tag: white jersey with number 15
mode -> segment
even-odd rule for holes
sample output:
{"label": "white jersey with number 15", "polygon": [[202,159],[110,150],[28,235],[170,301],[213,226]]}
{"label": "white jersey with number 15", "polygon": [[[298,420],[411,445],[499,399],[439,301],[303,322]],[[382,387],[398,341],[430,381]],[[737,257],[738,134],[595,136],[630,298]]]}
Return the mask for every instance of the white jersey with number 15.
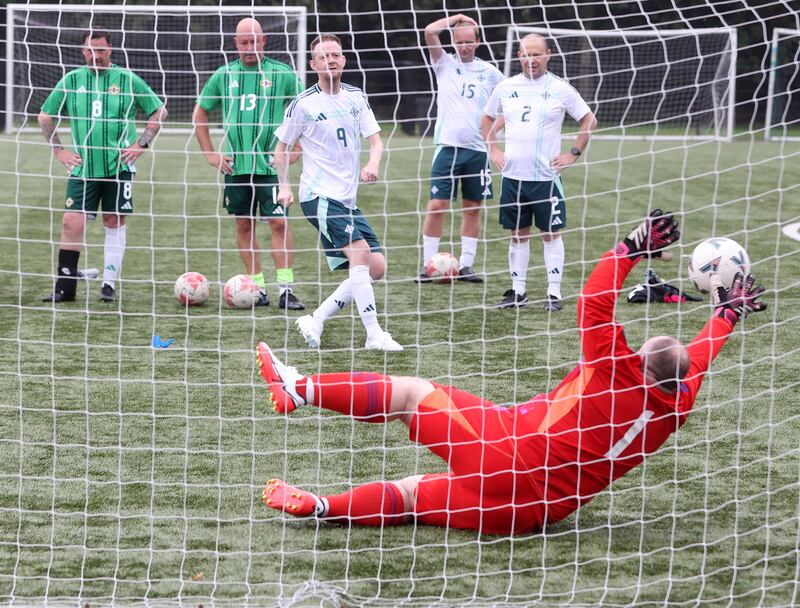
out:
{"label": "white jersey with number 15", "polygon": [[462,63],[453,55],[443,53],[438,61],[433,66],[437,81],[437,118],[434,136],[434,144],[464,148],[486,152],[486,145],[480,133],[480,120],[481,114],[494,88],[504,77],[500,71],[489,63],[478,58],[469,63]]}

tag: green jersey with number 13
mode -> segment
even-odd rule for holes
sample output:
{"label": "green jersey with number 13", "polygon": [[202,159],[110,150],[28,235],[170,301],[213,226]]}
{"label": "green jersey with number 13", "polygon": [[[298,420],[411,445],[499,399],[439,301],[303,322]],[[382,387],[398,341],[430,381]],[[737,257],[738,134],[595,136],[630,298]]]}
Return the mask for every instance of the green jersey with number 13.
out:
{"label": "green jersey with number 13", "polygon": [[276,175],[270,164],[270,158],[275,146],[275,130],[281,124],[285,107],[302,89],[301,83],[288,65],[265,56],[259,66],[247,67],[237,60],[219,68],[207,81],[197,101],[198,105],[209,112],[221,105],[223,126],[225,132],[226,154],[233,158],[234,175]]}

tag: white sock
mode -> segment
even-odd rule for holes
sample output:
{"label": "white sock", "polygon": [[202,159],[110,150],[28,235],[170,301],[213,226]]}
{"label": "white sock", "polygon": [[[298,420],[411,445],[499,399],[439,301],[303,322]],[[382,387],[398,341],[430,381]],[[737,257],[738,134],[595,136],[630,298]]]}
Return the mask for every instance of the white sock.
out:
{"label": "white sock", "polygon": [[109,284],[113,289],[120,272],[121,266],[126,246],[126,233],[127,225],[124,224],[117,228],[111,228],[105,227],[104,260],[103,283]]}
{"label": "white sock", "polygon": [[520,243],[510,242],[508,255],[510,272],[512,281],[512,287],[517,294],[521,295],[526,293],[526,279],[530,256],[530,240]]}
{"label": "white sock", "polygon": [[439,251],[440,237],[436,237],[423,235],[423,266],[425,267],[432,257]]}
{"label": "white sock", "polygon": [[559,238],[549,242],[543,242],[544,258],[548,280],[548,294],[561,299],[561,286],[565,256],[563,239]]}
{"label": "white sock", "polygon": [[314,318],[323,323],[337,313],[352,301],[353,297],[351,286],[352,282],[350,277],[342,282],[330,296],[324,300],[312,314]]}
{"label": "white sock", "polygon": [[368,266],[361,265],[359,266],[351,267],[349,271],[349,278],[351,285],[352,295],[358,309],[359,315],[369,337],[378,332],[382,331],[377,320],[377,313],[374,295]]}
{"label": "white sock", "polygon": [[469,267],[473,266],[474,261],[477,250],[478,239],[476,238],[461,236],[461,245],[460,268]]}

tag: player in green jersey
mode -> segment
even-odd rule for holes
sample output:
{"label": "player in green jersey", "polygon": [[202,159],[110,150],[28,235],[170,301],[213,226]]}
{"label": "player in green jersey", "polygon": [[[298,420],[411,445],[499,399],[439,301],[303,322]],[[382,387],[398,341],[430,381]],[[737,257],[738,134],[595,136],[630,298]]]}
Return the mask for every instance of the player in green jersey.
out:
{"label": "player in green jersey", "polygon": [[[236,215],[237,244],[246,270],[261,288],[261,297],[257,305],[269,305],[261,263],[261,247],[256,232],[256,217],[260,211],[262,221],[268,222],[271,230],[271,249],[279,287],[279,308],[301,310],[305,307],[292,292],[293,274],[293,239],[283,208],[277,201],[277,175],[272,166],[272,152],[275,147],[275,129],[282,123],[285,106],[302,90],[302,85],[289,66],[264,55],[266,38],[259,23],[250,17],[239,21],[234,39],[239,59],[220,67],[207,81],[197,101],[194,112],[195,134],[208,163],[222,173],[225,179],[224,204],[229,214]],[[217,153],[210,138],[208,122],[209,112],[221,106],[225,138],[225,153]]]}
{"label": "player in green jersey", "polygon": [[[69,72],[59,81],[42,106],[38,119],[44,137],[52,147],[56,158],[69,172],[58,259],[58,276],[53,293],[42,298],[45,302],[74,301],[80,251],[83,241],[87,214],[93,219],[101,206],[105,235],[103,280],[100,299],[104,301],[113,301],[126,241],[126,215],[132,213],[132,176],[135,172],[135,161],[149,146],[167,115],[163,103],[138,75],[111,63],[112,44],[110,33],[93,29],[82,36],[82,53],[87,65]],[[65,148],[58,137],[55,120],[60,116],[69,116],[74,151]],[[148,116],[145,132],[137,138],[135,122],[138,109]]]}

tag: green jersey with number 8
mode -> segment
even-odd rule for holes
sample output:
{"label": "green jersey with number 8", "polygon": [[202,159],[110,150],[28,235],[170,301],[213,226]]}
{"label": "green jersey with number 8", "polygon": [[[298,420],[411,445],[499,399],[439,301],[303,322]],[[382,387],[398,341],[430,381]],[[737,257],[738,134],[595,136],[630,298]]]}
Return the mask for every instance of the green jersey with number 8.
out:
{"label": "green jersey with number 8", "polygon": [[222,105],[222,118],[226,142],[226,154],[233,158],[234,175],[276,175],[270,164],[270,156],[275,146],[275,130],[281,124],[285,107],[302,89],[301,83],[288,65],[265,56],[259,66],[247,67],[237,60],[219,68],[207,81],[196,103],[208,113]]}
{"label": "green jersey with number 8", "polygon": [[129,70],[114,65],[98,73],[86,66],[69,72],[59,81],[42,106],[41,111],[51,116],[65,115],[70,118],[73,146],[84,162],[72,171],[72,177],[93,178],[113,177],[124,171],[135,172],[135,168],[120,162],[120,152],[135,142],[137,137],[135,119],[139,109],[149,116],[164,104],[143,79]]}

